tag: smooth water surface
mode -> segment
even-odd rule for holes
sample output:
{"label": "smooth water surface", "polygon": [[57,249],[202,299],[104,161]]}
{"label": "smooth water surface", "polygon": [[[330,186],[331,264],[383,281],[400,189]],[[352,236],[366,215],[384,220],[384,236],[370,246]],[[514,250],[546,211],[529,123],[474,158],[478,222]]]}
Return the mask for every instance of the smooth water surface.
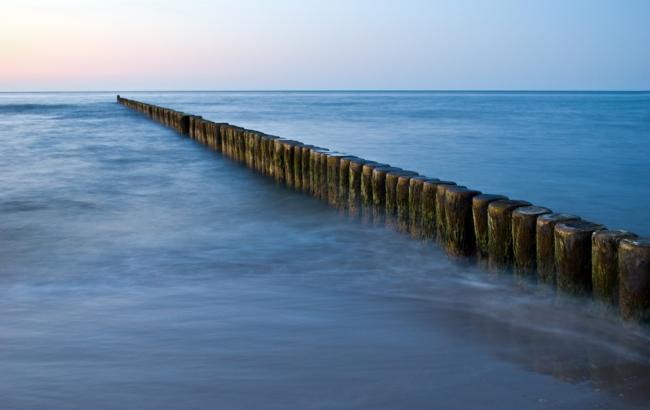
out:
{"label": "smooth water surface", "polygon": [[[383,227],[353,221],[315,199],[294,193],[115,103],[115,94],[0,94],[0,357],[0,408],[645,408],[650,400],[650,332],[621,322],[613,314],[590,302],[559,299],[546,290],[451,262],[434,244],[418,242]],[[239,93],[124,93],[131,97],[392,163],[489,191],[504,193],[648,234],[650,227],[643,216],[648,204],[648,114],[650,96],[641,94]]]}

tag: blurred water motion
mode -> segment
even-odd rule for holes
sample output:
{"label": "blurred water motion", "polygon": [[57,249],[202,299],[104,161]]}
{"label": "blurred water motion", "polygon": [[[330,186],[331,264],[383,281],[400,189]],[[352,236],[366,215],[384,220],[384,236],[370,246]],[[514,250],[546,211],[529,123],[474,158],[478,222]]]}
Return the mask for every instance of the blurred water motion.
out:
{"label": "blurred water motion", "polygon": [[[114,94],[60,94],[0,94],[0,307],[0,403],[3,408],[523,408],[644,408],[650,400],[650,336],[647,330],[622,323],[607,310],[588,301],[558,299],[546,289],[451,262],[434,244],[419,242],[379,226],[353,221],[318,201],[290,191],[114,103]],[[648,94],[237,93],[136,94],[127,96],[392,163],[489,191],[508,194],[581,215],[643,233],[650,231],[640,213],[648,203],[650,187],[627,180],[631,172],[647,179],[648,168],[636,167],[648,152]],[[564,166],[576,157],[580,167]],[[549,144],[563,148],[549,153]]]}

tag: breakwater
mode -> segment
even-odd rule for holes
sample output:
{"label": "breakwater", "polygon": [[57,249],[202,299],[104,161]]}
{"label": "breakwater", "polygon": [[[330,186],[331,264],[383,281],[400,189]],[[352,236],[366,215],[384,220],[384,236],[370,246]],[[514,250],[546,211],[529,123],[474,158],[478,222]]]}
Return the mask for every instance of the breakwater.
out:
{"label": "breakwater", "polygon": [[627,232],[606,230],[604,226],[581,220],[576,216],[552,213],[550,209],[534,206],[527,202],[479,192],[453,183],[419,175],[414,172],[247,129],[224,123],[217,123],[185,113],[118,97],[118,102],[146,114],[151,118],[180,132],[296,190],[305,192],[352,214],[384,223],[417,238],[435,240],[452,255],[474,259],[494,271],[511,270],[517,275],[546,283],[564,293],[590,295],[617,308],[626,319],[648,320],[650,295],[650,242]]}

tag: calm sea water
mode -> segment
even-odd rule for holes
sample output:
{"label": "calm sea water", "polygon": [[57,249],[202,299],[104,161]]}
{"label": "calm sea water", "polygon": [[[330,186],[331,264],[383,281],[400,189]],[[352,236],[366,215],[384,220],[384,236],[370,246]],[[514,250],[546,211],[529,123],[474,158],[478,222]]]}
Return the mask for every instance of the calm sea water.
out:
{"label": "calm sea water", "polygon": [[[650,400],[650,331],[620,322],[614,315],[586,300],[559,300],[544,290],[450,262],[435,245],[411,240],[387,229],[351,221],[317,200],[292,192],[116,104],[112,93],[0,94],[0,408],[646,408]],[[499,193],[649,235],[650,175],[650,93],[228,93],[127,93],[123,95],[351,153],[458,182],[489,193]]]}

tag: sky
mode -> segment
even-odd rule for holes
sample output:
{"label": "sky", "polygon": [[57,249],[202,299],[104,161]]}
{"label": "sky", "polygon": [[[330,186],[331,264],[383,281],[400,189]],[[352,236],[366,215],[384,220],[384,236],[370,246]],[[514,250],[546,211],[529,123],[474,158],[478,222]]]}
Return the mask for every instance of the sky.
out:
{"label": "sky", "polygon": [[509,90],[650,90],[650,0],[357,0],[101,0],[0,0],[0,91],[101,90],[314,90],[337,89]]}

